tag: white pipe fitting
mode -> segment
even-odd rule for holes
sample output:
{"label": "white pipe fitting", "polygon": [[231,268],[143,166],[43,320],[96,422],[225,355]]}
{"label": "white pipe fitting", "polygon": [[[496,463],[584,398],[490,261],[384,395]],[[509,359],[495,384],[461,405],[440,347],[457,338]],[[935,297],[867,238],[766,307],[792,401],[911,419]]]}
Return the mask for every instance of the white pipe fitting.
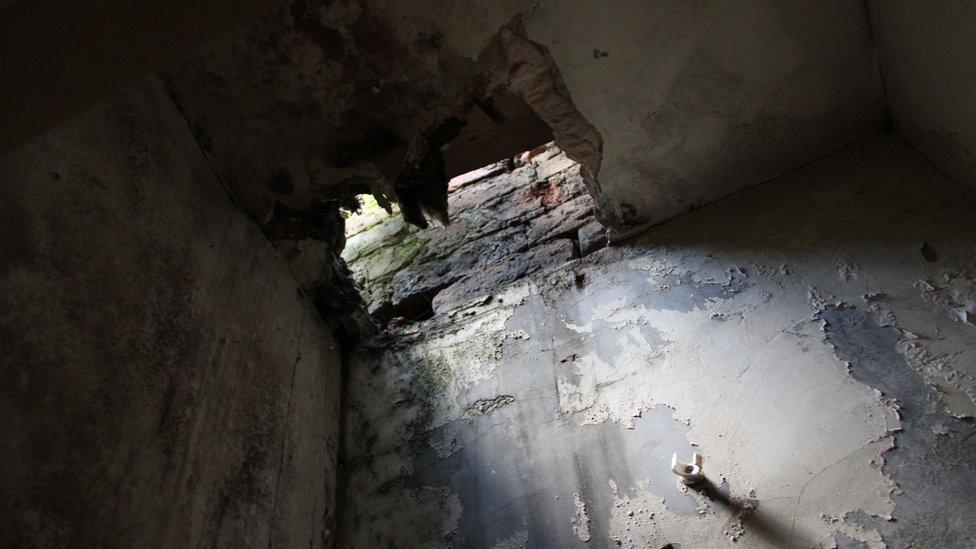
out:
{"label": "white pipe fitting", "polygon": [[701,454],[695,452],[693,455],[692,463],[685,463],[678,460],[677,453],[674,453],[671,462],[671,471],[678,476],[681,482],[686,485],[692,485],[701,481],[704,477],[702,470],[702,465],[703,459]]}

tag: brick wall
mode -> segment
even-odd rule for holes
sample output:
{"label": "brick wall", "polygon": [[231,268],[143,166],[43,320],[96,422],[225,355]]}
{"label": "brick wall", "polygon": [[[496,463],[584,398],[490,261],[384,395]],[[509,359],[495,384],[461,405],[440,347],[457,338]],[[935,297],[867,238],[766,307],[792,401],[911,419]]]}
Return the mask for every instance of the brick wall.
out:
{"label": "brick wall", "polygon": [[453,179],[449,186],[450,226],[421,230],[406,224],[397,213],[389,215],[371,201],[364,203],[363,211],[347,218],[347,243],[343,255],[352,270],[372,313],[382,319],[400,316],[413,320],[444,312],[471,300],[488,298],[495,289],[529,274],[560,265],[605,244],[605,231],[594,218],[592,199],[587,193],[577,165],[554,146],[550,145],[505,162],[497,163]]}

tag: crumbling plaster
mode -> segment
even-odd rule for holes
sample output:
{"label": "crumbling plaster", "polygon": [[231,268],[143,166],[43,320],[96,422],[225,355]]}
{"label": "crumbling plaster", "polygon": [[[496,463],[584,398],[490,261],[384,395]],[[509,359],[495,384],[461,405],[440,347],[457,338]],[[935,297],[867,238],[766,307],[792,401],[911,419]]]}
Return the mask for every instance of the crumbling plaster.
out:
{"label": "crumbling plaster", "polygon": [[230,201],[160,82],[151,78],[0,158],[0,348],[0,494],[0,537],[7,546],[332,546],[335,514],[335,481],[339,419],[339,355],[336,341],[271,245]]}
{"label": "crumbling plaster", "polygon": [[219,40],[164,73],[214,165],[246,209],[263,221],[273,201],[306,210],[312,197],[331,199],[349,189],[370,190],[381,200],[403,199],[395,189],[437,144],[428,139],[431,133],[474,101],[499,91],[520,95],[553,130],[557,144],[581,165],[604,221],[623,235],[771,178],[880,130],[886,121],[879,74],[871,43],[865,9],[860,2],[624,3],[496,1],[446,2],[341,1],[326,5],[298,0]]}
{"label": "crumbling plaster", "polygon": [[[972,542],[976,449],[971,418],[976,412],[976,328],[972,320],[976,244],[972,211],[953,184],[892,133],[859,144],[773,182],[665,223],[626,245],[605,249],[556,271],[516,283],[483,300],[394,331],[377,346],[355,352],[349,365],[339,541],[349,546],[566,547],[586,543],[593,547],[720,546],[734,542],[741,546],[963,546]],[[708,483],[699,490],[682,489],[667,467],[672,451],[688,458],[693,450],[703,452]]]}
{"label": "crumbling plaster", "polygon": [[354,208],[356,195],[370,192],[383,207],[396,203],[405,221],[423,227],[432,219],[448,222],[445,156],[469,113],[488,108],[492,96],[514,96],[550,127],[557,145],[576,162],[596,206],[596,217],[619,238],[787,171],[880,130],[887,119],[864,5],[847,1],[811,3],[623,3],[488,1],[457,3],[433,1],[342,0],[326,4],[313,0],[290,0],[159,71],[219,178],[239,205],[274,242],[325,317],[347,334],[372,331],[339,256],[344,241],[338,207]]}

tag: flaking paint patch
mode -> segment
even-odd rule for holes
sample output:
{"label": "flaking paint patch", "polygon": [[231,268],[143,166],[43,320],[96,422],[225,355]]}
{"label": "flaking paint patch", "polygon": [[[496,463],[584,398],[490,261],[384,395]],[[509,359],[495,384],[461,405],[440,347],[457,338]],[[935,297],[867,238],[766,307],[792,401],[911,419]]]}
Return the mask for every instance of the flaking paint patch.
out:
{"label": "flaking paint patch", "polygon": [[[503,481],[494,491],[486,489],[486,479],[520,478],[521,465],[500,467],[489,448],[518,447],[528,441],[562,440],[572,448],[621,448],[620,442],[585,443],[590,428],[602,438],[630,425],[638,440],[660,428],[660,417],[687,417],[688,436],[707,455],[706,472],[709,478],[728,479],[732,487],[758,486],[768,498],[760,515],[746,517],[741,509],[723,507],[722,512],[695,492],[683,493],[666,467],[669,444],[659,448],[658,472],[645,479],[612,473],[618,493],[636,497],[640,487],[664,498],[656,523],[674,539],[683,539],[675,525],[687,524],[679,516],[699,516],[711,534],[701,538],[706,545],[731,533],[746,544],[753,529],[764,532],[754,540],[777,539],[798,544],[831,535],[838,530],[816,518],[823,512],[838,516],[862,507],[884,515],[888,481],[869,465],[870,455],[882,452],[889,425],[898,423],[872,392],[849,381],[843,363],[824,371],[832,356],[822,342],[821,324],[808,321],[809,301],[774,297],[761,285],[743,286],[734,293],[719,289],[706,291],[668,275],[665,284],[656,284],[649,272],[638,269],[637,291],[629,301],[662,298],[654,307],[634,306],[625,299],[605,300],[597,282],[581,291],[560,286],[523,300],[502,326],[492,325],[500,335],[526,331],[541,335],[526,341],[503,337],[502,354],[492,382],[476,384],[471,391],[484,384],[517,400],[489,415],[451,421],[431,432],[451,444],[414,461],[414,469],[421,473],[408,486],[435,486],[448,479],[462,506],[476,517],[485,516],[484,499],[501,500],[524,491],[532,487]],[[723,402],[742,402],[759,417],[794,409],[784,419],[795,423],[789,433],[837,433],[827,441],[796,439],[762,431],[761,424],[727,415]],[[619,536],[610,509],[594,492],[577,492],[586,504],[594,540]],[[489,545],[514,535],[511,529],[493,530],[462,515],[455,541],[458,546]],[[875,417],[868,432],[853,424],[847,434],[825,421],[818,425],[815,409],[822,409],[824,398],[834,402],[829,406]],[[557,379],[557,397],[553,403],[523,377],[549,353],[555,368],[573,372]],[[591,329],[603,323],[615,353],[602,360],[588,336],[564,326],[567,315]],[[822,464],[809,475],[797,497],[790,472],[793,454],[779,451],[784,446],[813,457]],[[496,516],[494,523],[516,526],[529,519],[530,541],[541,535],[540,522],[518,506],[507,505],[505,518]],[[861,496],[852,504],[849,498],[826,509],[820,505],[824,495],[854,487]],[[523,417],[546,417],[549,413],[571,423],[543,423],[538,435],[527,431]],[[798,347],[804,360],[785,370],[775,359]],[[645,452],[626,458],[632,475],[636,464],[650,472],[655,468]],[[762,341],[761,351],[730,356],[720,350]],[[736,322],[716,321],[712,315],[716,309],[741,315]],[[587,308],[587,300],[614,304],[596,313]],[[702,333],[706,325],[710,336],[707,344],[690,335]],[[761,378],[763,394],[749,394]],[[729,386],[745,389],[740,397],[728,391]],[[783,399],[791,391],[811,396]],[[435,333],[419,347],[440,341]],[[546,477],[542,470],[533,470],[530,478]],[[556,304],[559,315],[554,319],[548,304]],[[553,406],[548,414],[528,411]],[[592,475],[593,461],[580,470]],[[723,269],[708,278],[722,280]],[[866,541],[871,535],[850,533]],[[450,401],[437,405],[452,410]],[[517,386],[524,392],[505,390]]]}
{"label": "flaking paint patch", "polygon": [[574,501],[575,513],[572,522],[574,532],[580,541],[584,543],[590,541],[591,536],[590,531],[590,520],[586,512],[586,505],[579,494],[574,494]]}
{"label": "flaking paint patch", "polygon": [[868,549],[887,549],[888,545],[884,541],[880,533],[874,529],[868,529],[856,523],[856,517],[865,516],[863,512],[849,513],[843,517],[836,517],[825,514],[821,515],[823,522],[835,530],[831,538],[831,543],[830,547],[838,549],[849,549],[853,548]]}
{"label": "flaking paint patch", "polygon": [[[744,368],[735,368],[727,374],[720,374],[714,367],[730,363],[728,356],[715,355],[710,362],[700,362],[712,349],[696,345],[697,339],[676,334],[701,333],[707,319],[714,323],[706,310],[695,309],[689,313],[656,310],[648,315],[651,325],[659,327],[664,338],[672,342],[666,349],[658,382],[643,384],[637,392],[645,397],[659,395],[653,400],[674,406],[679,417],[687,413],[692,416],[690,440],[701,443],[706,455],[706,474],[715,474],[745,482],[751,477],[757,480],[765,478],[768,484],[768,473],[742,475],[745,463],[735,462],[729,463],[719,458],[723,453],[720,448],[730,442],[741,444],[744,440],[737,440],[735,425],[731,426],[733,439],[728,441],[728,431],[723,436],[721,425],[728,422],[723,418],[711,416],[706,410],[721,409],[721,403],[709,402],[708,395],[725,393],[730,398],[728,387],[722,380],[733,385],[755,379],[754,375],[762,376],[768,381],[770,374],[782,368],[771,363],[764,369],[756,368],[756,359],[763,361],[763,356],[754,351],[743,356]],[[763,288],[756,287],[735,296],[744,318],[741,324],[722,322],[720,326],[710,326],[709,344],[714,347],[729,348],[728,342],[740,338],[747,346],[750,340],[785,343],[783,330],[767,339],[760,336],[767,328],[762,325],[777,317],[770,312],[784,305],[781,300],[776,300]],[[817,376],[813,372],[820,369],[818,360],[828,354],[817,341],[817,327],[812,326],[795,342],[815,357],[810,362],[810,375],[800,374],[791,382],[784,379],[784,393],[805,391],[808,385],[817,385],[809,378]],[[803,507],[803,500],[795,501],[792,506],[784,509],[779,505],[777,490],[771,489],[770,495],[777,500],[768,507],[768,522],[783,520],[788,523],[786,540],[792,535],[795,541],[817,534],[807,531],[820,529],[810,519],[799,522],[788,517]],[[851,386],[842,378],[846,372],[842,367],[837,367],[832,382],[823,384],[830,387],[839,384],[836,390],[841,394],[847,393],[852,401],[863,402],[862,406],[878,408],[874,415],[879,419],[873,435],[865,433],[862,440],[868,443],[885,433],[886,419],[893,421],[893,417],[886,417],[883,408],[879,406],[873,393],[859,390],[863,396],[856,397],[843,388]],[[831,469],[831,463],[827,462],[814,477],[816,481],[839,489],[847,482],[854,482],[866,487],[860,477],[871,478],[870,468],[855,468],[854,479],[834,480],[821,478]],[[764,392],[765,399],[753,393],[747,400],[750,404],[761,403],[773,413],[779,415],[796,404],[778,408],[781,397],[771,392]],[[883,499],[888,486],[883,477],[874,473],[878,482],[877,489],[867,491]],[[767,451],[755,449],[751,452],[735,452],[733,456],[741,455],[741,459],[748,459]],[[796,309],[796,321],[809,314],[801,302]],[[874,448],[859,451],[857,446],[851,446],[852,456],[863,455]],[[790,354],[784,350],[769,349],[769,356]],[[668,360],[668,355],[682,356],[682,363]],[[819,408],[823,402],[810,401],[811,408]],[[794,427],[796,432],[810,432],[801,425]],[[750,440],[758,442],[770,436],[766,434]],[[780,326],[791,326],[795,321],[781,321]],[[774,455],[779,449],[770,448],[767,455]],[[823,432],[820,427],[810,426],[816,432]],[[838,458],[842,460],[848,456],[838,452]],[[728,340],[720,334],[729,331]],[[727,301],[724,306],[731,308],[732,301]],[[795,417],[809,422],[810,417]],[[832,438],[830,445],[840,440]],[[785,513],[784,520],[776,517]],[[692,405],[695,400],[702,404]],[[781,372],[773,378],[782,377]],[[687,387],[696,387],[692,392]],[[789,484],[788,476],[783,479]],[[823,381],[822,374],[817,381]],[[691,318],[697,319],[689,324]],[[855,441],[857,436],[848,440]]]}
{"label": "flaking paint patch", "polygon": [[[820,324],[803,321],[810,313],[808,300],[782,302],[759,284],[746,285],[744,273],[733,276],[739,286],[734,292],[728,290],[729,271],[719,266],[714,274],[700,273],[698,284],[670,269],[657,279],[651,270],[617,271],[614,278],[629,278],[630,300],[619,295],[619,285],[608,286],[606,296],[597,277],[588,272],[590,283],[583,291],[557,286],[521,303],[498,333],[551,334],[526,341],[505,339],[502,363],[490,385],[498,392],[517,378],[525,390],[524,372],[517,365],[537,364],[533,349],[546,354],[562,348],[553,362],[558,373],[555,415],[572,423],[531,435],[518,417],[541,417],[524,407],[547,404],[541,393],[512,394],[518,401],[487,416],[452,422],[443,427],[460,450],[420,458],[416,465],[422,476],[411,482],[413,486],[436,485],[439,479],[451,479],[464,507],[481,517],[485,511],[478,497],[504,498],[509,489],[487,493],[484,481],[462,481],[461,471],[470,478],[518,478],[514,468],[484,461],[483,449],[509,446],[506,440],[569,440],[571,449],[590,445],[571,442],[592,428],[610,435],[621,427],[634,427],[633,434],[642,439],[651,418],[686,417],[689,436],[707,455],[706,473],[714,479],[728,478],[735,487],[760,485],[769,498],[762,514],[763,526],[794,542],[831,535],[832,531],[816,517],[824,510],[837,515],[863,507],[882,514],[889,508],[870,504],[872,495],[883,502],[890,484],[868,465],[870,453],[879,453],[885,441],[880,439],[897,419],[886,414],[875,393],[849,381],[843,363],[824,372],[822,364],[831,360],[831,351],[820,342]],[[796,408],[797,398],[783,399],[789,390],[814,393],[799,412],[791,412],[792,432],[829,432],[837,427],[817,424],[815,412],[827,397],[853,414],[875,414],[874,428],[857,436],[859,425],[826,441],[804,441],[809,448],[795,450],[823,455],[797,499],[788,470],[792,460],[777,449],[796,445],[800,440],[747,432],[742,422],[730,424],[717,397],[724,391],[729,403],[728,383],[747,390],[760,380],[767,386],[761,397],[753,394],[741,399],[760,417]],[[747,540],[750,521],[739,508],[717,515],[714,504],[694,492],[681,491],[666,468],[667,452],[663,447],[657,475],[645,480],[611,476],[627,495],[640,485],[666,497],[659,520],[672,527],[676,511],[705,520],[710,531],[724,539],[727,531]],[[591,522],[591,535],[603,539],[619,534],[604,517],[612,514],[599,498],[577,492],[584,499]],[[507,530],[483,532],[462,516],[457,542],[462,546],[496,542],[513,534]],[[853,485],[864,494],[852,508],[843,503],[823,510],[806,502]],[[805,350],[806,366],[786,376],[775,359],[797,345]],[[766,340],[764,352],[730,356],[715,351],[753,342]],[[590,331],[602,324],[613,356],[600,357]],[[737,322],[715,321],[714,311],[739,314]],[[784,468],[773,481],[769,473],[777,469],[769,456],[782,456]],[[525,519],[514,506],[513,515],[497,522],[518,525]],[[709,346],[689,335],[701,333],[706,325],[710,334]],[[566,327],[566,317],[577,320],[584,333]],[[631,469],[642,462],[641,453],[627,460]],[[539,522],[531,521],[530,539],[535,539]],[[557,322],[547,310],[554,305],[559,314]],[[634,301],[652,301],[653,306],[633,306]],[[605,304],[597,310],[588,307],[588,301]],[[817,448],[818,443],[831,445],[829,453]],[[595,445],[620,448],[620,443]],[[777,444],[765,449],[763,441]]]}
{"label": "flaking paint patch", "polygon": [[[904,299],[895,299],[888,293],[877,289],[860,294],[864,310],[877,315],[877,325],[899,329],[902,335],[897,349],[905,358],[911,367],[923,376],[928,383],[941,393],[943,404],[948,412],[958,417],[972,417],[976,412],[976,377],[972,374],[966,346],[960,346],[957,341],[971,339],[966,333],[969,327],[960,322],[941,326],[930,321],[921,326],[917,321],[917,313],[915,307],[905,308]],[[942,299],[943,294],[925,281],[916,281],[913,285],[920,293],[924,300],[937,305],[947,312],[946,318],[953,319],[952,311],[957,309],[959,305],[957,301]],[[922,327],[926,333],[915,333],[902,327],[907,324]],[[900,309],[909,320],[903,322],[893,309]],[[838,302],[832,306],[843,305]]]}
{"label": "flaking paint patch", "polygon": [[[887,543],[899,546],[935,545],[945,547],[962,546],[973,541],[972,525],[972,509],[976,508],[976,472],[970,466],[976,459],[976,426],[945,413],[940,405],[941,393],[925,383],[923,376],[915,370],[898,350],[903,334],[895,327],[879,326],[871,314],[850,308],[824,310],[820,315],[826,321],[826,333],[838,356],[850,364],[852,376],[860,382],[877,388],[900,413],[902,428],[894,434],[896,444],[886,450],[879,466],[897,484],[891,495],[894,506],[892,517],[857,517],[857,522],[878,529]],[[957,432],[960,436],[946,436]]]}
{"label": "flaking paint patch", "polygon": [[667,352],[668,338],[648,320],[657,311],[706,311],[718,316],[720,305],[747,287],[745,271],[735,266],[716,276],[683,271],[672,266],[644,263],[642,256],[606,277],[588,273],[587,279],[596,280],[581,293],[564,302],[549,298],[567,332],[560,337],[576,337],[584,349],[593,349],[590,353],[577,354],[561,368],[557,380],[560,414],[583,412],[583,424],[595,424],[607,421],[615,421],[630,427],[642,411],[667,402],[654,399],[641,381],[662,362]]}
{"label": "flaking paint patch", "polygon": [[[458,547],[484,547],[508,538],[521,527],[528,527],[530,546],[564,547],[578,540],[578,525],[566,518],[577,515],[577,501],[584,504],[589,534],[597,544],[609,536],[607,520],[612,502],[605,478],[613,479],[621,492],[628,493],[640,485],[672,496],[667,505],[669,512],[693,516],[697,504],[692,496],[678,492],[667,466],[670,451],[692,452],[692,448],[684,439],[686,426],[674,420],[666,408],[646,412],[632,431],[614,423],[578,427],[579,421],[573,417],[527,425],[517,419],[530,416],[539,410],[551,411],[546,401],[523,399],[492,414],[454,422],[442,428],[458,438],[460,450],[444,459],[429,451],[421,451],[413,460],[414,474],[406,484],[410,487],[449,485],[469,514],[462,514],[453,543]],[[505,452],[491,452],[493,448],[506,448]]]}
{"label": "flaking paint patch", "polygon": [[[898,352],[903,355],[909,366],[924,377],[927,383],[939,392],[941,402],[947,412],[959,417],[973,417],[973,408],[976,404],[976,378],[958,368],[957,361],[965,358],[961,351],[946,354],[938,353],[932,350],[932,342],[926,338],[922,338],[910,332],[903,332],[897,346]],[[879,325],[897,328],[899,324],[889,321],[884,315]]]}
{"label": "flaking paint patch", "polygon": [[665,500],[649,492],[642,486],[630,494],[621,494],[615,491],[612,516],[614,534],[611,540],[613,545],[630,548],[663,547],[670,543],[674,546],[705,547],[720,546],[741,541],[744,546],[787,546],[787,532],[761,515],[757,501],[747,495],[737,495],[730,492],[727,487],[719,488],[710,485],[691,492],[699,503],[698,515],[677,517],[671,515],[665,506]]}
{"label": "flaking paint patch", "polygon": [[498,294],[491,305],[476,304],[456,310],[439,324],[407,327],[400,334],[396,361],[403,365],[416,365],[425,379],[423,384],[428,389],[437,391],[436,406],[429,407],[432,417],[428,429],[436,428],[461,415],[466,407],[475,403],[464,404],[460,396],[479,384],[491,378],[500,361],[499,347],[514,341],[525,341],[529,336],[525,331],[503,331],[504,326],[524,300],[535,292],[534,286],[527,283],[512,286]]}

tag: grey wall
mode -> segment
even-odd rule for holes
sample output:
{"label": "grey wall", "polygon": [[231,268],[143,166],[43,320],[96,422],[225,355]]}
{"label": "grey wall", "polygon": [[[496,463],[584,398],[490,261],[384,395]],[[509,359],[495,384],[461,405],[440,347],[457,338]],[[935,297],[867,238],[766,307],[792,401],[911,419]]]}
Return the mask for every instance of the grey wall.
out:
{"label": "grey wall", "polygon": [[896,131],[942,170],[967,187],[970,193],[976,192],[976,103],[976,2],[969,0],[873,0],[869,4],[886,86],[886,92]]}
{"label": "grey wall", "polygon": [[150,80],[0,158],[0,347],[0,456],[0,537],[5,544],[154,546],[245,545],[323,546],[331,543],[340,361],[333,338],[295,284],[272,246],[231,203],[206,163],[186,125],[157,81]]}

